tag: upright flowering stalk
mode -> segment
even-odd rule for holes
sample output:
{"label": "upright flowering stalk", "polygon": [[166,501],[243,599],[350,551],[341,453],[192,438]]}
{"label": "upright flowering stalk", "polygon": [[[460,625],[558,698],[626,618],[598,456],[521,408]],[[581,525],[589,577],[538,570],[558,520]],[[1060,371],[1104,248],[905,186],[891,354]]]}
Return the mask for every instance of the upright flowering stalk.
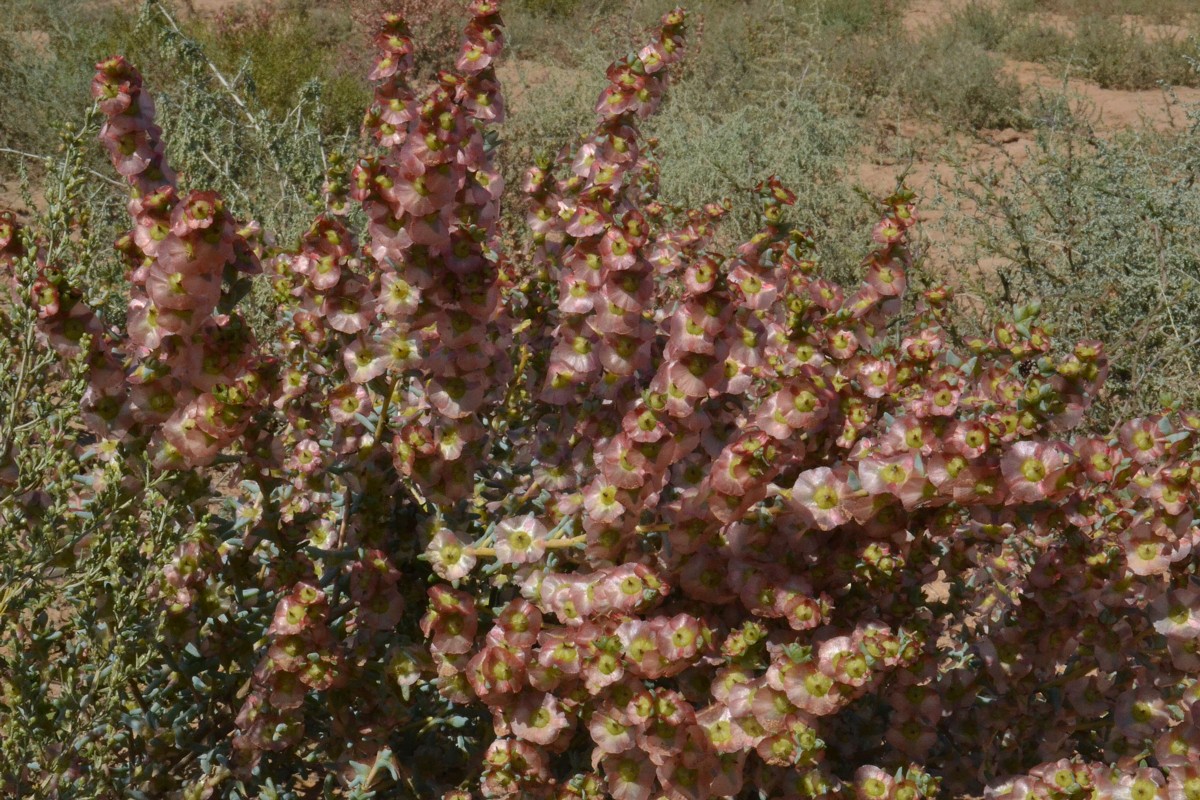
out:
{"label": "upright flowering stalk", "polygon": [[[39,261],[38,276],[30,290],[44,338],[64,355],[84,357],[89,367],[89,386],[82,405],[85,418],[94,431],[104,437],[126,437],[148,445],[157,469],[205,465],[240,436],[250,414],[264,396],[255,368],[253,337],[231,305],[239,274],[257,271],[257,260],[246,236],[250,230],[239,230],[216,195],[199,191],[177,199],[173,175],[164,160],[160,129],[154,124],[152,103],[136,70],[119,57],[100,63],[92,87],[99,108],[106,118],[100,134],[118,172],[130,183],[134,230],[116,245],[131,261],[128,327],[121,335],[107,329],[55,265]],[[11,257],[20,254],[14,219],[4,218],[4,249]]]}
{"label": "upright flowering stalk", "polygon": [[[635,412],[631,406],[654,367],[655,321],[651,315],[659,290],[650,257],[656,253],[673,267],[677,262],[653,246],[658,211],[646,204],[655,183],[654,168],[635,123],[656,109],[668,80],[669,67],[681,58],[684,15],[679,10],[665,16],[656,37],[636,55],[609,68],[609,83],[596,106],[600,121],[594,133],[556,166],[562,175],[537,167],[526,177],[526,190],[533,202],[529,220],[536,237],[535,263],[544,265],[558,285],[558,320],[546,343],[548,352],[540,398],[562,412],[547,416],[542,424],[579,444],[540,455],[542,467],[560,471],[556,481],[562,488],[579,480],[584,490],[583,526],[601,560],[617,557],[634,532],[638,508],[658,493],[668,465],[678,457],[674,444],[654,415],[664,411],[660,398],[643,400]],[[594,460],[600,469],[585,477],[569,467],[580,460]]]}
{"label": "upright flowering stalk", "polygon": [[[490,126],[503,120],[504,109],[493,65],[504,38],[496,3],[475,1],[456,72],[443,72],[430,90],[420,94],[408,82],[413,46],[403,19],[389,14],[375,39],[380,51],[372,76],[376,81],[375,101],[364,122],[380,149],[361,158],[350,172],[348,198],[361,204],[369,221],[363,243],[340,220],[345,206],[333,196],[332,212],[317,219],[296,252],[280,254],[274,261],[275,287],[284,306],[289,334],[274,406],[284,412],[289,425],[264,446],[276,454],[266,468],[287,479],[274,490],[283,516],[296,530],[289,538],[315,548],[321,558],[296,560],[301,575],[335,570],[349,576],[353,611],[338,634],[324,641],[340,686],[368,680],[343,653],[343,647],[362,653],[390,645],[384,633],[397,624],[407,604],[389,553],[376,549],[368,559],[346,561],[334,554],[367,545],[391,547],[385,528],[392,507],[385,501],[399,491],[444,509],[471,495],[488,446],[488,410],[503,398],[510,372],[500,307],[499,198],[503,186],[491,156]],[[244,708],[269,706],[278,671],[269,657]],[[370,723],[348,719],[361,748],[370,746],[387,727]],[[252,757],[262,747],[243,737]],[[456,654],[433,648],[438,657]],[[298,706],[276,707],[294,714]]]}
{"label": "upright flowering stalk", "polygon": [[100,138],[117,171],[130,184],[135,199],[148,196],[162,190],[176,188],[176,176],[166,162],[161,129],[155,124],[153,99],[142,87],[141,74],[120,55],[99,63],[92,84],[92,95],[106,120],[100,131]]}
{"label": "upright flowering stalk", "polygon": [[[392,359],[405,377],[392,388],[406,400],[395,442],[397,469],[439,500],[453,501],[471,495],[473,476],[486,449],[485,409],[504,395],[510,370],[499,299],[501,256],[498,250],[499,199],[504,185],[493,163],[489,130],[505,116],[494,65],[504,39],[497,3],[481,0],[471,5],[471,16],[455,73],[441,72],[436,86],[420,98],[404,82],[411,65],[411,42],[400,19],[389,16],[376,41],[382,51],[373,74],[378,82],[367,125],[384,149],[380,156],[362,160],[354,169],[352,197],[361,202],[370,220],[370,253],[379,277],[375,301],[382,336],[361,335],[352,357],[367,365]],[[383,367],[364,371],[368,377]]]}
{"label": "upright flowering stalk", "polygon": [[[829,598],[804,579],[790,579],[769,561],[767,542],[779,503],[755,512],[786,460],[802,458],[805,448],[785,433],[779,447],[736,406],[736,397],[764,398],[774,371],[765,358],[772,313],[779,313],[789,246],[798,247],[776,224],[791,195],[773,179],[763,186],[767,227],[730,262],[703,252],[720,208],[685,215],[677,228],[663,224],[666,210],[651,203],[654,170],[634,125],[658,100],[668,64],[680,50],[683,16],[674,12],[639,58],[615,64],[598,107],[601,125],[561,166],[566,176],[536,168],[526,178],[539,257],[558,285],[558,321],[549,338],[548,357],[534,365],[542,402],[557,409],[540,419],[541,435],[571,438],[536,450],[533,471],[558,500],[547,511],[557,530],[583,530],[576,537],[550,531],[534,518],[497,522],[494,546],[469,546],[443,533],[431,540],[429,556],[439,574],[453,581],[465,575],[463,555],[491,556],[513,573],[538,620],[532,653],[499,620],[466,668],[470,691],[492,710],[497,741],[558,749],[585,720],[610,792],[614,797],[650,797],[656,784],[671,796],[700,797],[738,793],[749,753],[759,747],[779,767],[820,762],[824,744],[807,723],[839,711],[883,672],[916,657],[885,625],[829,642],[819,666],[799,650],[760,646],[765,634],[726,630],[711,604],[740,597],[756,616],[783,621],[791,635],[818,628],[830,618]],[[700,663],[718,664],[746,685],[710,698],[668,688]],[[527,764],[498,767],[483,783],[486,794],[536,793],[546,780]],[[463,698],[454,660],[443,650],[438,682],[445,697]],[[806,394],[795,403],[794,425],[811,428],[818,397]],[[589,569],[563,571],[580,543]],[[683,592],[675,599],[662,597],[677,580]],[[857,310],[867,317],[873,294]],[[648,694],[638,681],[656,682]],[[868,641],[877,656],[862,655]]]}

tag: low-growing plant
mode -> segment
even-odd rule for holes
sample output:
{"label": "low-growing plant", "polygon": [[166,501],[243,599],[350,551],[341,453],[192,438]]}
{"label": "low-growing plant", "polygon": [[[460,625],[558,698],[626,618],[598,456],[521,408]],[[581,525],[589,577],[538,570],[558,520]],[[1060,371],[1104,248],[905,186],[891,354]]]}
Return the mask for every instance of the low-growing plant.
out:
{"label": "low-growing plant", "polygon": [[[843,286],[824,277],[811,234],[787,222],[797,196],[774,177],[759,182],[760,228],[726,252],[715,245],[726,206],[663,203],[654,141],[640,134],[684,52],[685,12],[668,12],[648,44],[609,67],[593,132],[525,173],[529,236],[503,245],[496,131],[506,115],[495,68],[505,36],[495,0],[476,0],[456,64],[429,87],[412,83],[413,44],[402,18],[389,14],[376,38],[375,95],[364,125],[371,147],[328,170],[326,209],[291,248],[234,216],[220,194],[179,185],[139,72],[120,56],[99,63],[93,85],[104,147],[129,190],[133,229],[116,243],[129,268],[125,319],[97,314],[72,254],[95,243],[68,235],[80,223],[67,190],[40,229],[0,217],[5,336],[18,346],[0,447],[0,552],[27,569],[4,592],[1,784],[13,796],[544,798],[914,798],[949,796],[1195,798],[1200,792],[1200,597],[1194,563],[1198,414],[1171,406],[1091,436],[1077,429],[1109,370],[1098,341],[1056,348],[1030,304],[980,337],[958,337],[949,290],[907,291],[914,198],[903,189],[881,201],[860,283]],[[256,280],[275,292],[278,328],[256,337],[238,307]],[[35,392],[52,351],[64,360],[61,394]],[[74,149],[68,188],[85,182]]]}
{"label": "low-growing plant", "polygon": [[849,35],[865,33],[875,30],[881,23],[886,27],[899,24],[898,14],[903,10],[906,0],[839,0],[835,3],[831,0],[788,0],[784,8],[787,13],[802,14],[814,13],[820,25],[830,29],[836,34]]}
{"label": "low-growing plant", "polygon": [[998,51],[1003,43],[1011,34],[1019,18],[1006,8],[983,0],[971,0],[959,8],[955,8],[949,25],[966,38],[987,50]]}
{"label": "low-growing plant", "polygon": [[515,0],[514,5],[521,9],[534,14],[562,17],[567,17],[577,12],[581,4],[578,0]]}
{"label": "low-growing plant", "polygon": [[1001,43],[1001,50],[1011,58],[1059,67],[1074,64],[1078,68],[1078,62],[1072,62],[1072,39],[1068,34],[1035,21],[1015,19],[1006,37]]}
{"label": "low-growing plant", "polygon": [[1150,89],[1162,82],[1175,85],[1196,85],[1200,78],[1188,59],[1199,54],[1195,42],[1173,38],[1153,37],[1137,27],[1127,26],[1120,18],[1087,16],[1076,25],[1071,54],[1082,65],[1086,75],[1102,87],[1125,89]]}
{"label": "low-growing plant", "polygon": [[963,40],[950,32],[922,39],[915,63],[927,65],[926,69],[916,70],[909,85],[902,90],[915,99],[920,106],[939,118],[970,128],[1025,128],[1029,125],[1022,111],[1022,90],[1017,80],[1003,71],[1000,59],[978,46]]}
{"label": "low-growing plant", "polygon": [[1014,58],[1070,69],[1076,76],[1090,80],[1105,88],[1137,90],[1154,88],[1161,83],[1176,85],[1195,85],[1200,78],[1189,63],[1197,55],[1194,37],[1158,33],[1118,16],[1095,11],[1055,26],[1029,13],[1036,10],[1018,3],[1000,4],[973,2],[955,11],[950,27],[961,36],[989,50]]}
{"label": "low-growing plant", "polygon": [[1074,19],[1090,16],[1123,16],[1130,15],[1142,17],[1156,23],[1177,24],[1189,22],[1189,14],[1195,11],[1194,4],[1189,0],[1008,0],[1008,4],[1014,11],[1027,13],[1039,11],[1064,14]]}
{"label": "low-growing plant", "polygon": [[974,129],[983,128],[1028,127],[1021,110],[1021,88],[1017,81],[1003,72],[1001,60],[951,26],[918,38],[899,32],[878,32],[853,38],[834,49],[830,56],[830,68],[842,80],[859,91],[865,114],[886,98],[899,101],[905,109],[936,119],[949,127]]}

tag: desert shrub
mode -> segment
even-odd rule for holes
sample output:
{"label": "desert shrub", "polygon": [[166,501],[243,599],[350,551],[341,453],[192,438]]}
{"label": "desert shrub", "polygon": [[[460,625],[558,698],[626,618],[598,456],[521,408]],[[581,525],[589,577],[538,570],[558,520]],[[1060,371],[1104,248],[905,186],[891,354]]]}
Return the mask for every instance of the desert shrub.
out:
{"label": "desert shrub", "polygon": [[1093,81],[1106,88],[1133,89],[1153,88],[1161,82],[1176,85],[1195,85],[1198,79],[1188,60],[1196,55],[1195,43],[1183,38],[1157,35],[1117,15],[1096,10],[1069,21],[1070,30],[1060,30],[1029,16],[1029,12],[1042,9],[1017,4],[999,5],[972,2],[955,12],[951,26],[956,33],[984,48],[1017,59],[1070,68],[1077,75]]}
{"label": "desert shrub", "polygon": [[787,12],[805,14],[814,12],[820,25],[830,29],[836,35],[850,35],[876,31],[882,26],[886,28],[898,24],[898,14],[902,9],[903,3],[890,0],[840,0],[836,2],[829,0],[789,0],[786,6]]}
{"label": "desert shrub", "polygon": [[1059,13],[1077,19],[1089,16],[1116,16],[1133,15],[1145,18],[1155,23],[1178,24],[1189,21],[1188,15],[1196,10],[1191,0],[1008,0],[1008,5],[1013,11],[1026,13],[1037,11]]}
{"label": "desert shrub", "polygon": [[537,15],[542,15],[556,17],[567,17],[573,15],[580,9],[581,3],[577,0],[516,0],[513,5],[518,9]]}
{"label": "desert shrub", "polygon": [[1016,79],[1002,73],[1002,61],[979,46],[962,40],[952,33],[930,36],[922,41],[914,63],[921,65],[901,91],[916,100],[923,109],[953,123],[973,128],[1023,128],[1029,125],[1022,111],[1022,95],[1020,86]]}
{"label": "desert shrub", "polygon": [[1153,88],[1160,82],[1179,85],[1196,85],[1200,77],[1192,68],[1187,57],[1197,55],[1196,43],[1169,39],[1151,39],[1140,29],[1125,25],[1119,18],[1087,16],[1080,20],[1075,29],[1072,52],[1082,64],[1087,76],[1103,87],[1125,89],[1142,89]]}
{"label": "desert shrub", "polygon": [[[408,27],[391,15],[379,33],[363,153],[329,165],[324,206],[297,242],[282,243],[236,215],[220,194],[179,182],[141,74],[120,56],[100,62],[93,84],[102,146],[129,191],[125,314],[97,311],[86,255],[98,246],[78,194],[91,177],[72,143],[46,217],[29,227],[0,216],[6,414],[0,440],[0,546],[5,572],[0,779],[13,796],[253,797],[856,798],[1194,796],[1200,741],[1194,534],[1198,415],[1172,403],[1092,436],[1078,428],[1110,369],[1100,342],[1055,343],[1030,303],[979,336],[958,336],[950,290],[907,291],[915,198],[904,189],[879,200],[859,282],[828,280],[810,233],[788,221],[798,197],[773,176],[758,183],[759,228],[729,249],[718,244],[727,208],[664,203],[655,145],[641,128],[660,104],[685,47],[685,13],[669,12],[643,48],[611,65],[591,131],[523,175],[529,233],[510,246],[502,235],[496,128],[505,118],[496,69],[504,34],[494,0],[476,0],[454,71],[417,85]],[[253,283],[274,294],[277,326],[256,336],[241,309]]]}
{"label": "desert shrub", "polygon": [[973,1],[953,11],[949,27],[959,36],[989,51],[1020,60],[1042,63],[1060,63],[1067,59],[1071,45],[1071,35],[1046,24],[1033,15],[1039,8],[1010,2],[1006,4]]}
{"label": "desert shrub", "polygon": [[1200,310],[1200,252],[1196,244],[1200,199],[1190,177],[1200,160],[1194,131],[1183,134],[1129,134],[1109,139],[1099,137],[1073,117],[1057,116],[1057,128],[1044,130],[1037,140],[1034,156],[1022,165],[962,173],[954,192],[958,203],[965,199],[979,209],[979,213],[961,217],[960,239],[977,244],[967,258],[1000,258],[996,281],[989,278],[979,288],[1001,306],[1034,297],[1042,302],[1046,318],[1066,337],[1104,337],[1114,364],[1100,423],[1111,423],[1116,416],[1149,412],[1167,395],[1188,403],[1200,396],[1195,321]]}
{"label": "desert shrub", "polygon": [[972,0],[959,8],[954,9],[950,24],[960,35],[987,50],[996,51],[1011,33],[1017,17],[1002,6],[978,0]]}
{"label": "desert shrub", "polygon": [[1070,35],[1034,21],[1018,19],[1001,45],[1003,52],[1013,58],[1056,66],[1071,64],[1072,40]]}
{"label": "desert shrub", "polygon": [[1003,74],[1001,60],[952,26],[917,39],[902,34],[875,34],[848,40],[833,50],[830,57],[831,69],[834,75],[861,92],[861,103],[868,108],[889,98],[900,103],[906,111],[935,118],[949,126],[963,128],[1026,127],[1028,123],[1021,111],[1021,89],[1016,80]]}

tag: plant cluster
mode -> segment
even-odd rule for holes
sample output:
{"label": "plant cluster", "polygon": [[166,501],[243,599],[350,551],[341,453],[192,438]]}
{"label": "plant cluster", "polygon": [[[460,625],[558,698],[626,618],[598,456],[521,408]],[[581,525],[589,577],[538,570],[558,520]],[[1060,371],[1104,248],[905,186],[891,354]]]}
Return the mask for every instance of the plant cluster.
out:
{"label": "plant cluster", "polygon": [[[1184,10],[1171,8],[1171,3],[1146,5],[1136,2],[1042,5],[1023,0],[1011,0],[1002,4],[970,3],[956,11],[951,27],[983,47],[1015,59],[1044,63],[1094,82],[1107,89],[1142,90],[1157,88],[1162,84],[1196,86],[1200,76],[1190,64],[1196,57],[1195,26]],[[1148,19],[1175,25],[1173,32],[1165,34],[1136,22]],[[1059,26],[1030,14],[1061,11]]]}
{"label": "plant cluster", "polygon": [[[1172,406],[1090,436],[1079,428],[1109,369],[1098,341],[1057,348],[1030,304],[980,337],[957,336],[950,290],[908,291],[915,198],[904,190],[882,200],[860,283],[844,287],[824,277],[813,235],[786,222],[797,196],[774,177],[758,184],[759,229],[727,253],[714,244],[727,206],[675,207],[661,201],[654,139],[641,135],[685,49],[685,12],[668,12],[646,46],[610,66],[592,133],[524,174],[529,240],[505,245],[499,205],[506,189],[495,160],[505,108],[495,68],[505,38],[496,0],[475,0],[458,59],[429,86],[413,80],[414,46],[403,18],[387,14],[378,34],[365,152],[329,165],[326,208],[291,249],[172,172],[141,75],[121,57],[100,62],[93,85],[105,150],[130,189],[131,231],[116,244],[128,264],[128,311],[119,322],[98,315],[53,248],[8,216],[0,218],[0,265],[14,320],[36,315],[38,336],[86,381],[79,412],[79,475],[70,508],[82,519],[128,519],[145,497],[163,498],[145,547],[154,560],[149,640],[134,643],[142,673],[121,673],[133,700],[106,722],[4,772],[5,792],[65,796],[116,790],[147,797],[524,797],[700,800],[707,797],[913,799],[938,795],[1196,800],[1200,793],[1200,587],[1194,571],[1200,414]],[[37,525],[47,492],[30,484],[30,453],[0,450],[5,517]],[[256,337],[238,307],[254,281],[268,281],[278,308],[276,331]],[[40,698],[27,723],[6,714],[3,742],[55,715],[54,703]],[[49,655],[62,646],[23,626],[16,641]],[[33,683],[14,673],[3,686],[19,703]],[[164,554],[161,531],[180,532]]]}

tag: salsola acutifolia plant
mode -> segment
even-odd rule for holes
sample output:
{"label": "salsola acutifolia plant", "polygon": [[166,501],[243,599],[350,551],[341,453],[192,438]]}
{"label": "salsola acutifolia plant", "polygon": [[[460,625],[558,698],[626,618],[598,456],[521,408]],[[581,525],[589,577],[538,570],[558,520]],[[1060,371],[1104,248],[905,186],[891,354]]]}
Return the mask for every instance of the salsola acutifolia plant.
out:
{"label": "salsola acutifolia plant", "polygon": [[[388,15],[376,39],[375,100],[364,121],[371,147],[329,171],[328,206],[294,248],[279,248],[252,223],[233,219],[219,195],[187,188],[167,165],[151,102],[135,69],[119,57],[100,63],[93,88],[113,166],[130,183],[133,230],[116,244],[129,262],[129,311],[120,326],[101,318],[28,232],[8,216],[0,229],[0,267],[37,315],[42,341],[85,372],[82,509],[102,516],[152,485],[173,498],[178,547],[157,559],[157,624],[143,675],[107,749],[71,741],[4,777],[7,792],[69,796],[118,788],[135,796],[533,797],[697,800],[713,797],[896,800],[987,792],[990,797],[1200,798],[1200,591],[1194,583],[1197,414],[1173,408],[1094,437],[1073,432],[1106,375],[1106,358],[1096,341],[1057,349],[1029,306],[982,338],[956,340],[950,291],[907,292],[907,233],[918,217],[909,193],[884,199],[860,285],[845,288],[823,278],[810,234],[786,222],[795,195],[773,178],[760,184],[761,230],[728,254],[712,245],[725,206],[681,210],[659,202],[653,145],[637,128],[659,103],[684,44],[685,13],[669,12],[647,46],[610,67],[594,133],[527,172],[528,226],[524,246],[502,248],[499,203],[504,187],[493,162],[504,107],[494,69],[504,37],[495,0],[475,0],[457,65],[428,87],[409,82],[413,47],[402,19]],[[237,308],[253,280],[269,280],[278,302],[277,332],[256,339]]]}

